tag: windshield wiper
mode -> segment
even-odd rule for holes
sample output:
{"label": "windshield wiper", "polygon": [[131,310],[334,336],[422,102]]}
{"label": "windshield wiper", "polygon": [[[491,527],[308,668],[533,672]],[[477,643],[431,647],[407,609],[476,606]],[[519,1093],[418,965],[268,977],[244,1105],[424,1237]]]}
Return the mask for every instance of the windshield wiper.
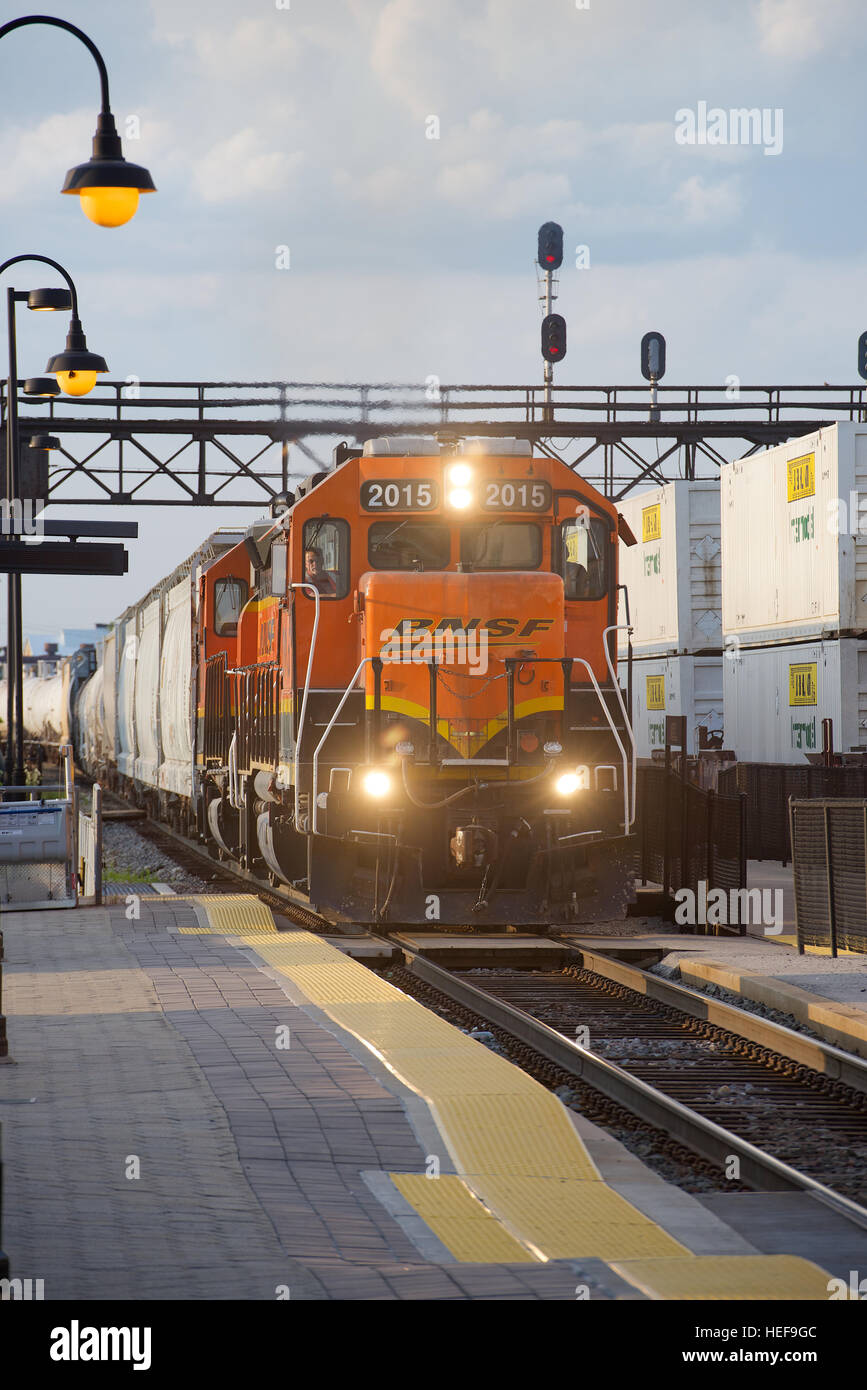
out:
{"label": "windshield wiper", "polygon": [[408,524],[407,519],[400,523],[389,533],[372,544],[372,550],[378,550],[386,546],[391,539],[401,529]]}

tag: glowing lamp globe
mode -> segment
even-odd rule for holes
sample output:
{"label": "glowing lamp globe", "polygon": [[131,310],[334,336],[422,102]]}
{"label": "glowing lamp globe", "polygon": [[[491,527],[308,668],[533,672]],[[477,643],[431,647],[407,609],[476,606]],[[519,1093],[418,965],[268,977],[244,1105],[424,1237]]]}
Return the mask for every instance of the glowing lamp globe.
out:
{"label": "glowing lamp globe", "polygon": [[95,386],[97,375],[108,372],[107,363],[103,357],[89,351],[80,320],[74,314],[70,322],[65,351],[50,358],[46,368],[47,372],[55,374],[61,390],[67,395],[80,396],[88,394]]}
{"label": "glowing lamp globe", "polygon": [[114,187],[90,187],[81,191],[80,202],[82,210],[88,219],[98,226],[107,227],[121,226],[132,219],[138,207],[140,190],[136,188]]}
{"label": "glowing lamp globe", "polygon": [[121,142],[116,130],[114,119],[110,112],[104,112],[99,116],[90,160],[68,171],[61,192],[79,196],[83,212],[96,226],[111,227],[123,225],[131,219],[137,210],[140,194],[157,191],[147,168],[130,163],[123,157]]}
{"label": "glowing lamp globe", "polygon": [[61,390],[65,394],[72,396],[83,396],[89,393],[94,388],[97,378],[97,371],[74,370],[56,372],[57,380]]}

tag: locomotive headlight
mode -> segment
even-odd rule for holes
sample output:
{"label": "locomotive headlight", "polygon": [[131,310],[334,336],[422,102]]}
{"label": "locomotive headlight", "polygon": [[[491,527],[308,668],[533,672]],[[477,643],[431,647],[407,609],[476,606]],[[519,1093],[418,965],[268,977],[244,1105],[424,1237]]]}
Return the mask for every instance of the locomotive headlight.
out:
{"label": "locomotive headlight", "polygon": [[449,466],[446,470],[446,478],[448,487],[446,498],[448,505],[458,510],[464,510],[471,506],[474,500],[471,488],[473,477],[473,469],[467,464],[463,462],[458,462]]}
{"label": "locomotive headlight", "polygon": [[448,495],[448,502],[451,507],[459,510],[463,510],[467,508],[472,504],[473,498],[472,494],[468,488],[453,488]]}
{"label": "locomotive headlight", "polygon": [[362,785],[365,793],[372,798],[379,799],[387,795],[391,789],[391,779],[385,772],[378,770],[369,771],[363,778]]}
{"label": "locomotive headlight", "polygon": [[558,778],[555,784],[555,787],[558,794],[565,797],[573,795],[581,786],[581,779],[577,773],[565,773]]}

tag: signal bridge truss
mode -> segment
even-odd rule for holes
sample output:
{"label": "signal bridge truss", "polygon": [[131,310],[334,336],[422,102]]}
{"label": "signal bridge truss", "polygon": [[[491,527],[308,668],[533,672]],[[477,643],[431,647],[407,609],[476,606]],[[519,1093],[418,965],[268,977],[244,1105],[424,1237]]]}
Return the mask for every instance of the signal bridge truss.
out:
{"label": "signal bridge truss", "polygon": [[[461,436],[515,436],[530,439],[539,451],[564,460],[613,500],[620,499],[637,486],[683,478],[716,477],[721,464],[840,420],[867,420],[866,386],[657,386],[658,406],[652,410],[648,386],[552,386],[549,406],[543,385],[436,385],[431,377],[426,384],[162,382],[101,382],[89,397],[19,398],[20,432],[24,446],[33,434],[47,432],[60,438],[61,448],[50,453],[49,501],[74,505],[263,507],[312,472],[329,467],[330,446],[340,441],[360,446],[368,438],[390,434],[436,434],[443,443]],[[5,383],[1,406],[6,419]]]}

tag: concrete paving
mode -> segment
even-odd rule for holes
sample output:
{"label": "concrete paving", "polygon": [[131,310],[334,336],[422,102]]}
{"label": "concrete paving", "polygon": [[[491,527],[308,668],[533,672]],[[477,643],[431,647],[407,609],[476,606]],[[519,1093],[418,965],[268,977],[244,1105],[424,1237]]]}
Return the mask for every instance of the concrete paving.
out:
{"label": "concrete paving", "polygon": [[[177,934],[177,927],[197,925],[192,905],[157,896],[142,902],[140,920],[127,921],[124,907],[4,914],[4,986],[13,1064],[0,1069],[5,1192],[3,1241],[14,1277],[44,1279],[46,1299],[418,1299],[571,1299],[582,1279],[596,1298],[636,1297],[606,1266],[579,1269],[573,1262],[487,1266],[430,1262],[368,1185],[366,1173],[423,1172],[427,1155],[394,1082],[390,1090],[311,1014],[293,1005],[277,982],[221,937]],[[292,1045],[276,1045],[288,1026]]]}
{"label": "concrete paving", "polygon": [[[140,917],[129,920],[124,907],[4,914],[4,992],[12,1065],[0,1067],[5,1192],[3,1244],[16,1277],[44,1280],[46,1299],[572,1299],[585,1287],[591,1298],[632,1300],[643,1297],[602,1260],[552,1260],[546,1264],[474,1265],[458,1262],[400,1195],[388,1174],[425,1172],[428,1156],[443,1149],[428,1106],[360,1043],[302,997],[252,950],[218,935],[178,933],[199,923],[193,904],[157,894],[140,901]],[[772,1248],[774,1215],[768,1207],[760,1243],[739,1208],[696,1198],[663,1182],[606,1132],[577,1115],[575,1125],[609,1185],[698,1254],[738,1255]],[[839,1247],[850,1263],[860,1249],[848,1234]],[[797,1251],[783,1224],[778,1247]]]}
{"label": "concrete paving", "polygon": [[775,1193],[703,1194],[698,1199],[705,1208],[740,1233],[765,1254],[794,1253],[819,1264],[834,1276],[848,1281],[851,1270],[867,1272],[867,1229],[861,1229],[827,1208],[822,1201],[806,1193],[774,1192]]}

